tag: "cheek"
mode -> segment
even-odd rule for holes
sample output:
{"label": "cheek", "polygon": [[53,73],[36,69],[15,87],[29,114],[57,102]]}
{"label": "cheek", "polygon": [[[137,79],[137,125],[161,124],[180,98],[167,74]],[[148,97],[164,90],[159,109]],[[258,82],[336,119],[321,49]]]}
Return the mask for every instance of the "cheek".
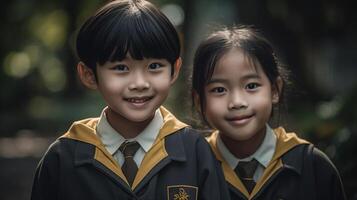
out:
{"label": "cheek", "polygon": [[171,78],[166,76],[157,76],[159,77],[154,77],[151,79],[151,83],[154,88],[158,91],[165,91],[170,89],[171,85]]}
{"label": "cheek", "polygon": [[211,115],[206,117],[213,117],[223,111],[224,111],[224,102],[222,102],[222,99],[214,98],[207,97],[206,100],[206,106],[205,115]]}
{"label": "cheek", "polygon": [[222,117],[222,113],[224,110],[225,109],[221,106],[224,105],[218,101],[216,100],[218,99],[208,99],[210,98],[206,99],[206,103],[205,110],[203,114],[205,117],[207,121],[210,126],[211,127],[216,129],[218,124],[219,127],[219,122]]}
{"label": "cheek", "polygon": [[117,93],[123,90],[127,86],[129,82],[129,78],[123,77],[118,78],[118,77],[108,75],[104,77],[106,78],[100,77],[98,80],[98,87],[101,92],[105,94],[108,94]]}
{"label": "cheek", "polygon": [[251,102],[251,106],[258,112],[263,114],[269,117],[272,110],[272,101],[269,95],[264,95],[259,98],[255,98],[250,101]]}

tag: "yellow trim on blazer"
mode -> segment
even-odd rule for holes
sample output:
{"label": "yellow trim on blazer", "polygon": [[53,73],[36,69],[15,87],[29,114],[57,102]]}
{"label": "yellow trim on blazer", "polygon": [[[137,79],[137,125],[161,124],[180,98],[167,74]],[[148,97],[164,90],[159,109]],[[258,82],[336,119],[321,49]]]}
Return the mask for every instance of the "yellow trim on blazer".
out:
{"label": "yellow trim on blazer", "polygon": [[106,149],[104,145],[95,133],[96,129],[96,126],[99,120],[99,118],[90,118],[88,119],[87,119],[75,122],[70,128],[69,131],[64,134],[61,138],[68,138],[81,141],[87,143],[92,144],[96,146],[95,152],[94,159],[101,163],[109,169],[111,170],[123,180],[127,183],[128,183],[125,176],[122,171],[118,164],[113,157]]}
{"label": "yellow trim on blazer", "polygon": [[217,146],[217,143],[218,131],[214,131],[207,139],[216,157],[221,163],[222,168],[226,181],[236,188],[240,190],[243,194],[245,196],[248,198],[249,196],[249,194],[245,187],[234,171],[224,159],[219,150]]}
{"label": "yellow trim on blazer", "polygon": [[162,160],[168,156],[168,155],[165,148],[165,142],[164,138],[169,135],[183,128],[189,126],[175,118],[170,112],[163,107],[160,107],[160,111],[163,117],[164,123],[161,129],[160,130],[159,134],[150,150],[145,155],[140,167],[139,168],[133,183],[132,188],[134,190],[149,172]]}
{"label": "yellow trim on blazer", "polygon": [[258,181],[251,194],[249,194],[243,184],[234,171],[228,164],[224,159],[218,149],[217,144],[218,131],[214,131],[207,139],[217,159],[221,161],[222,170],[223,170],[226,181],[243,193],[246,198],[251,199],[261,190],[264,185],[283,165],[281,158],[284,154],[292,148],[300,144],[310,143],[305,140],[298,138],[295,133],[288,133],[281,127],[273,130],[277,138],[277,142],[275,151],[272,159],[268,165],[259,181]]}
{"label": "yellow trim on blazer", "polygon": [[[168,155],[165,149],[165,142],[164,138],[169,135],[183,128],[189,126],[175,118],[168,110],[161,106],[160,109],[161,115],[162,113],[164,123],[153,145],[144,157],[140,167],[139,168],[135,178],[132,186],[132,190],[134,190],[144,178],[160,161],[168,156]],[[116,162],[111,154],[105,149],[104,145],[99,138],[95,132],[96,128],[99,118],[90,118],[79,121],[73,123],[68,132],[61,136],[63,138],[68,138],[81,141],[87,143],[95,145],[96,147],[94,158],[105,166],[111,170],[123,180],[127,183],[128,182],[117,162]]]}

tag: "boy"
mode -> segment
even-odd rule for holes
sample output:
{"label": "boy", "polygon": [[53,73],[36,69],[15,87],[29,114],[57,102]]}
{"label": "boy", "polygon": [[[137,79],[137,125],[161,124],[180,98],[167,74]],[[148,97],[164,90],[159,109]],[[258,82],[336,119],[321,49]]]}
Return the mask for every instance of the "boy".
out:
{"label": "boy", "polygon": [[100,117],[74,122],[69,131],[54,142],[41,160],[36,172],[32,193],[32,200],[49,199],[76,200],[81,199],[177,199],[227,199],[224,184],[224,178],[212,153],[204,138],[175,118],[171,113],[161,106],[168,94],[170,87],[177,78],[181,65],[179,38],[174,27],[162,13],[149,2],[140,0],[135,1],[126,0],[109,2],[84,23],[79,32],[77,40],[77,50],[80,60],[77,69],[81,81],[88,88],[98,90],[107,104]]}

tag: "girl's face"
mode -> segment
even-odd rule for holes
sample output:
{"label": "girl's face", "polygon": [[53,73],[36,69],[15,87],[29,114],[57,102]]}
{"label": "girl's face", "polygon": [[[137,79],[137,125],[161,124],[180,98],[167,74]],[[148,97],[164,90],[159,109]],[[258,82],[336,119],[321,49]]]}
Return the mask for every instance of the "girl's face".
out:
{"label": "girl's face", "polygon": [[217,129],[225,136],[237,141],[245,141],[256,137],[265,133],[265,126],[269,119],[272,111],[272,105],[279,102],[279,94],[278,90],[272,87],[271,83],[258,62],[254,63],[239,49],[232,49],[219,60],[216,65],[212,76],[205,88],[206,106],[205,105],[204,115],[211,126]]}

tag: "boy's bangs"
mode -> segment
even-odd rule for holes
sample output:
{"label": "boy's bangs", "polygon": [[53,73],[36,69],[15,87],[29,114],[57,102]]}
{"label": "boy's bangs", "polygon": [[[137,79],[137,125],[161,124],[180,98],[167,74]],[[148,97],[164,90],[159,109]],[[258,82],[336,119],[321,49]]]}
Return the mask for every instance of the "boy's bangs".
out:
{"label": "boy's bangs", "polygon": [[[171,37],[177,33],[167,33],[171,30],[163,30],[158,24],[146,19],[141,18],[137,19],[129,18],[131,19],[125,19],[118,23],[115,23],[111,30],[107,31],[108,34],[104,40],[103,50],[98,52],[104,52],[99,57],[98,62],[102,64],[107,61],[119,61],[124,59],[127,56],[128,52],[133,59],[141,60],[144,58],[150,58],[167,59],[171,63],[175,62],[179,55],[179,50],[176,45],[178,38],[173,38]],[[101,39],[97,40],[101,42]]]}

